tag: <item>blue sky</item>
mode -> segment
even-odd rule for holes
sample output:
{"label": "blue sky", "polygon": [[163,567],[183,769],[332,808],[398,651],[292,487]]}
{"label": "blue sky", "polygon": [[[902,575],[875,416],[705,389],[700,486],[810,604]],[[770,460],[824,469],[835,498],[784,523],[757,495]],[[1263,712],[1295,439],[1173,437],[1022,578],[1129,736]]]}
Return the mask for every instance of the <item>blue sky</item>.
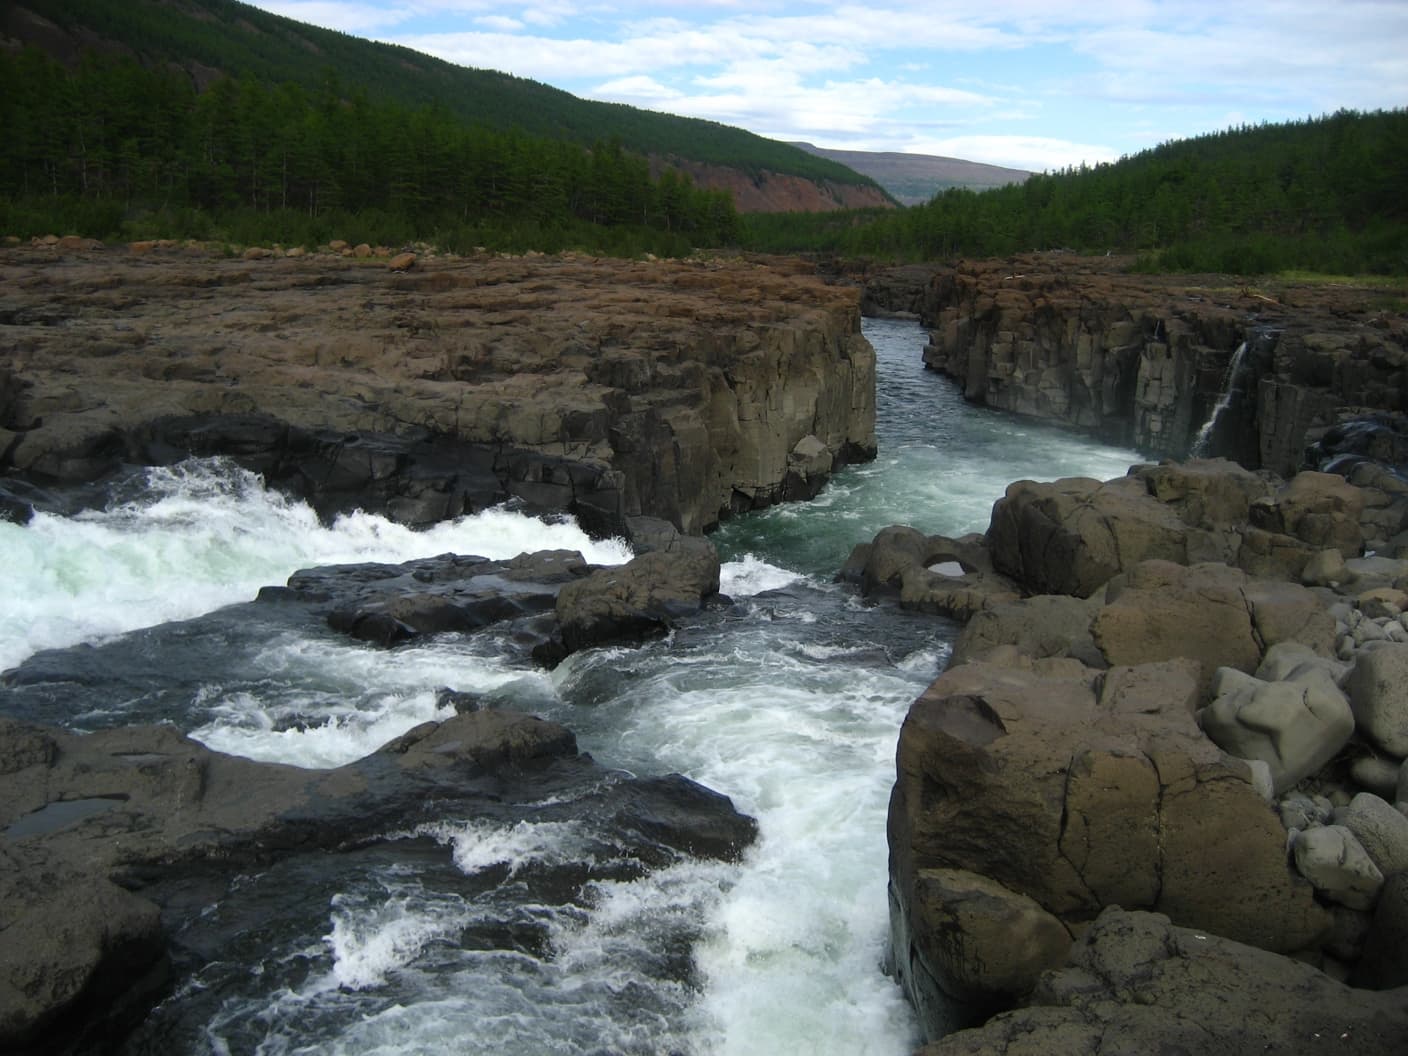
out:
{"label": "blue sky", "polygon": [[1244,123],[1279,122],[1337,110],[1408,107],[1408,0],[942,0],[836,4],[764,0],[552,0],[513,4],[494,0],[256,0],[259,8],[370,39],[399,43],[464,65],[496,69],[539,80],[579,95],[725,122],[766,136],[836,148],[937,154],[1037,170],[1117,158],[1163,142]]}

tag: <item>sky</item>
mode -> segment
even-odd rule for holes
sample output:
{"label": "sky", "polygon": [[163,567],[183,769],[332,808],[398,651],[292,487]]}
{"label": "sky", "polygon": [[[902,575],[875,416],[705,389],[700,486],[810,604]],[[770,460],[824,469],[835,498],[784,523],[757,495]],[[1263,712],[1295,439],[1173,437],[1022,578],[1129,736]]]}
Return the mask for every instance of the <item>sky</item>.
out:
{"label": "sky", "polygon": [[1164,142],[1246,124],[1302,119],[1344,109],[1408,107],[1408,0],[894,0],[833,5],[797,0],[539,0],[527,3],[468,0],[253,0],[259,8],[361,37],[401,44],[459,64],[503,71],[538,80],[580,96],[719,121],[779,140],[802,140],[828,148],[932,154],[1040,171],[1117,159]]}

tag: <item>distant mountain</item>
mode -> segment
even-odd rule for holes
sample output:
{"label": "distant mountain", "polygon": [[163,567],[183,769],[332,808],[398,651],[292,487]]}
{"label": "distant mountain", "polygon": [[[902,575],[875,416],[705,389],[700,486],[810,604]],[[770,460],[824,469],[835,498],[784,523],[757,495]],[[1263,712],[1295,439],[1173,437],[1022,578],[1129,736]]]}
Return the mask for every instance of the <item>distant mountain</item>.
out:
{"label": "distant mountain", "polygon": [[[234,0],[27,0],[0,4],[0,47],[30,44],[70,65],[87,52],[135,57],[148,67],[177,66],[202,90],[219,77],[250,78],[265,85],[296,84],[315,92],[335,83],[346,96],[363,92],[370,100],[435,108],[487,127],[587,145],[615,139],[628,151],[647,156],[657,168],[683,160],[697,182],[709,188],[711,172],[728,169],[716,186],[733,191],[739,211],[891,205],[889,197],[872,178],[791,145],[719,123],[583,99],[548,85],[498,72],[458,66],[403,47],[374,42],[281,17]],[[787,193],[799,180],[807,184],[805,195]],[[758,193],[739,194],[740,186]]]}
{"label": "distant mountain", "polygon": [[968,161],[951,157],[893,152],[870,152],[821,148],[805,142],[794,142],[793,145],[818,157],[839,163],[873,179],[903,205],[914,205],[926,202],[939,192],[956,186],[981,190],[1025,181],[1032,173],[1028,171]]}

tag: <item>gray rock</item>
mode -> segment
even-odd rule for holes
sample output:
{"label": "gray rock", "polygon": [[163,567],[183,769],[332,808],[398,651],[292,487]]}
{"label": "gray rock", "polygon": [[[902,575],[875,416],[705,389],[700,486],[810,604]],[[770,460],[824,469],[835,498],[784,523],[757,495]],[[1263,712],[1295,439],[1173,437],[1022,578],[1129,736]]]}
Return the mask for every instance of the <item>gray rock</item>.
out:
{"label": "gray rock", "polygon": [[1408,644],[1391,643],[1360,654],[1346,684],[1358,731],[1388,754],[1400,757],[1408,756]]}
{"label": "gray rock", "polygon": [[1330,823],[1333,816],[1333,807],[1325,797],[1313,797],[1303,792],[1293,791],[1278,802],[1277,807],[1278,813],[1286,829],[1300,831]]}
{"label": "gray rock", "polygon": [[1316,552],[1301,572],[1301,582],[1307,586],[1334,586],[1349,579],[1349,573],[1343,556],[1338,549],[1328,549]]}
{"label": "gray rock", "polygon": [[1346,987],[1310,965],[1230,941],[1206,931],[1174,926],[1162,915],[1107,908],[1071,949],[1066,965],[1044,976],[1026,1007],[993,1018],[982,1027],[953,1033],[921,1050],[921,1056],[1179,1056],[1237,1056],[1272,1052],[1290,1054],[1351,1052],[1358,1056],[1401,1056],[1408,1041],[1408,990],[1380,993]]}
{"label": "gray rock", "polygon": [[1197,715],[1204,731],[1221,749],[1241,758],[1260,760],[1270,766],[1275,792],[1280,793],[1322,768],[1348,741],[1355,730],[1350,706],[1323,666],[1308,663],[1299,668],[1295,680],[1268,682],[1229,667],[1219,668],[1212,681],[1213,702]]}
{"label": "gray rock", "polygon": [[1328,825],[1307,830],[1297,835],[1293,848],[1296,867],[1315,887],[1324,898],[1353,909],[1366,910],[1372,909],[1384,882],[1384,876],[1352,832],[1343,825]]}
{"label": "gray rock", "polygon": [[1383,874],[1389,876],[1408,870],[1408,818],[1387,801],[1372,793],[1360,793],[1347,806],[1336,811],[1335,821],[1349,829],[1356,837]]}
{"label": "gray rock", "polygon": [[1269,682],[1289,680],[1310,669],[1318,668],[1327,672],[1338,686],[1348,676],[1349,666],[1319,654],[1307,645],[1297,641],[1282,641],[1271,646],[1266,652],[1255,674],[1258,679]]}
{"label": "gray rock", "polygon": [[1399,775],[1403,760],[1378,754],[1371,751],[1355,758],[1351,764],[1350,771],[1351,778],[1362,787],[1386,800],[1393,801],[1398,798],[1397,789]]}

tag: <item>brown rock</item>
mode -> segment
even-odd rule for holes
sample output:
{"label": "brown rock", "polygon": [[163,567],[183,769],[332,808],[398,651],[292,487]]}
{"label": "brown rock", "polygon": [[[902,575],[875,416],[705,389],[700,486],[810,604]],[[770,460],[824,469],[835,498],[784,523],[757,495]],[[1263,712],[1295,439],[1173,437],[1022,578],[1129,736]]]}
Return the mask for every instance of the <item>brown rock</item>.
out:
{"label": "brown rock", "polygon": [[1189,656],[1202,663],[1204,687],[1217,667],[1229,666],[1251,673],[1260,662],[1261,652],[1242,589],[1247,579],[1242,572],[1220,565],[1203,565],[1190,569],[1164,561],[1149,561],[1135,567],[1107,592],[1108,603],[1095,615],[1091,628],[1095,642],[1110,665],[1142,664]]}
{"label": "brown rock", "polygon": [[366,243],[362,243],[352,248],[352,255],[359,259],[365,259],[371,257],[372,253],[372,249],[370,245]]}
{"label": "brown rock", "polygon": [[406,271],[413,267],[417,259],[416,254],[412,252],[404,252],[391,258],[388,262],[387,266],[389,270],[396,271]]}
{"label": "brown rock", "polygon": [[[949,669],[913,705],[901,731],[890,811],[891,877],[903,946],[894,952],[908,985],[930,979],[954,998],[965,999],[980,988],[980,975],[948,980],[945,967],[925,955],[927,937],[912,911],[924,870],[955,870],[985,877],[1074,928],[1110,904],[1155,909],[1187,924],[1276,950],[1295,950],[1313,943],[1329,924],[1309,885],[1287,865],[1282,824],[1251,783],[1247,766],[1220,753],[1198,730],[1192,712],[1200,672],[1187,660],[1120,668],[1102,677],[1072,660],[1044,660],[1007,667],[974,661]],[[951,949],[961,940],[952,935],[932,940]],[[1000,1003],[1002,987],[995,983],[985,996]]]}
{"label": "brown rock", "polygon": [[1181,563],[1187,556],[1187,528],[1173,509],[1149,495],[1142,481],[1126,477],[1105,483],[1083,478],[1071,478],[1044,485],[1024,480],[1008,486],[1004,498],[995,503],[988,535],[995,569],[1017,581],[1032,593],[1089,596],[1115,575],[1141,560],[1157,558]]}
{"label": "brown rock", "polygon": [[1310,965],[1222,938],[1204,929],[1175,926],[1164,915],[1107,909],[1072,948],[1066,965],[1043,978],[1027,1007],[997,1017],[980,1028],[960,1031],[922,1049],[921,1056],[1092,1056],[1103,1053],[1155,1054],[1196,1053],[1200,1056],[1244,1056],[1249,1053],[1304,1053],[1349,1051],[1366,1056],[1398,1056],[1408,1038],[1408,990],[1374,993],[1345,986]]}
{"label": "brown rock", "polygon": [[[72,283],[63,325],[22,325],[11,337],[30,350],[7,393],[0,473],[66,482],[99,478],[123,461],[171,457],[171,452],[233,453],[277,487],[290,486],[329,513],[356,505],[419,524],[518,497],[542,509],[573,509],[597,531],[620,532],[626,519],[642,513],[665,518],[693,535],[729,514],[785,500],[795,446],[810,434],[828,449],[834,466],[869,456],[874,450],[874,352],[860,335],[856,293],[804,274],[738,262],[640,262],[553,258],[438,259],[433,273],[340,268],[336,283],[301,281],[270,290],[251,282],[251,262],[213,257],[147,260],[16,254],[0,263],[0,285],[36,300]],[[160,333],[161,342],[136,343],[136,333]]]}

